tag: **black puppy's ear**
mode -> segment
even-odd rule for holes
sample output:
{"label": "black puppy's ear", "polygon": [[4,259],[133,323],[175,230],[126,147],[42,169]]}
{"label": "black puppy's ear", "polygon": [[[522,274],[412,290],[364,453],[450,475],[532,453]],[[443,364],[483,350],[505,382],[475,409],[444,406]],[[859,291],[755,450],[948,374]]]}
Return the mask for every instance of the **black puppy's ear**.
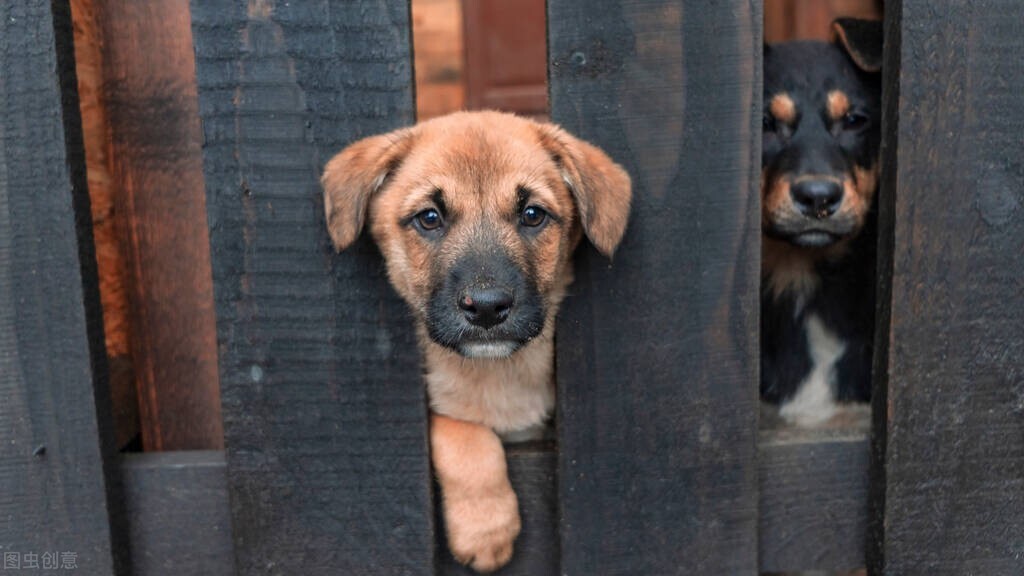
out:
{"label": "black puppy's ear", "polygon": [[882,66],[883,52],[883,25],[881,21],[850,18],[839,18],[832,23],[832,29],[835,35],[835,41],[843,47],[857,66],[867,72],[879,72]]}
{"label": "black puppy's ear", "polygon": [[611,257],[623,237],[628,221],[632,195],[630,178],[627,172],[600,149],[569,134],[553,124],[542,124],[539,131],[541,143],[558,165],[576,203],[584,233],[591,242],[602,254]]}
{"label": "black puppy's ear", "polygon": [[413,130],[407,128],[384,134],[365,138],[348,146],[330,160],[325,167],[321,182],[324,191],[325,213],[328,231],[336,249],[340,251],[351,245],[358,237],[364,225],[371,197],[383,186],[388,177],[398,166],[411,148]]}

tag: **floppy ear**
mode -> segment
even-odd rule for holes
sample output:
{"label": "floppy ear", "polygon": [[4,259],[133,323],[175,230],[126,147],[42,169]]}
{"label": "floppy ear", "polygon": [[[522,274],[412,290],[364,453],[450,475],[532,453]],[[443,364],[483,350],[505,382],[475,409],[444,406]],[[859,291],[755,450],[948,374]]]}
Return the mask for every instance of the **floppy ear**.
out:
{"label": "floppy ear", "polygon": [[329,233],[336,249],[340,251],[351,245],[358,237],[364,225],[371,196],[383,186],[388,177],[398,166],[411,147],[412,129],[402,129],[389,133],[365,138],[348,146],[330,160],[325,167],[321,182],[324,191],[325,215]]}
{"label": "floppy ear", "polygon": [[881,21],[850,18],[839,18],[832,23],[832,29],[837,43],[843,47],[857,66],[867,72],[880,72],[883,58],[883,25]]}
{"label": "floppy ear", "polygon": [[631,181],[628,173],[600,149],[571,135],[554,125],[543,125],[541,132],[541,142],[562,170],[562,175],[575,200],[584,232],[593,245],[603,254],[611,257],[623,237],[629,217],[631,198]]}

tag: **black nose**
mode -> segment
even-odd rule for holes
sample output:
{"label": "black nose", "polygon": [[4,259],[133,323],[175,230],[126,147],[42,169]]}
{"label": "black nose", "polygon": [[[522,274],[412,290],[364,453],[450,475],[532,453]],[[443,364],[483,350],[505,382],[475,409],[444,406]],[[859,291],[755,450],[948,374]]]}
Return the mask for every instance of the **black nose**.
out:
{"label": "black nose", "polygon": [[791,195],[798,208],[804,215],[818,219],[824,219],[829,217],[837,211],[842,201],[843,189],[838,182],[826,180],[806,180],[794,184],[791,188]]}
{"label": "black nose", "polygon": [[483,288],[469,289],[460,296],[458,303],[468,321],[477,326],[488,329],[505,321],[508,317],[514,301],[514,297],[511,291],[505,288],[491,288]]}

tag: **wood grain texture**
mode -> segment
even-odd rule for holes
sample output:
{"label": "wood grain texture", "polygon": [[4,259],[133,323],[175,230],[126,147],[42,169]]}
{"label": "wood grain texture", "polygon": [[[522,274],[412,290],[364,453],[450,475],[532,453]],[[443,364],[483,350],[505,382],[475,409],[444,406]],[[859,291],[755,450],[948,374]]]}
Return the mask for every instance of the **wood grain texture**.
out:
{"label": "wood grain texture", "polygon": [[235,576],[231,531],[231,518],[227,492],[224,453],[220,451],[179,451],[160,453],[127,454],[121,459],[120,466],[129,529],[131,573],[141,576]]}
{"label": "wood grain texture", "polygon": [[884,307],[891,312],[891,322],[880,334],[888,349],[876,365],[876,383],[888,388],[875,436],[884,437],[884,522],[876,532],[875,574],[952,574],[1018,575],[1024,573],[1024,301],[1024,107],[1024,37],[1020,33],[1024,4],[1012,0],[950,1],[940,10],[925,0],[888,1],[886,95],[896,103],[886,116],[886,167],[880,215],[884,251],[891,251],[892,258],[882,263]]}
{"label": "wood grain texture", "polygon": [[465,82],[465,52],[463,32],[462,0],[411,0],[411,6],[416,82],[416,101],[417,119],[421,121],[465,108],[466,87]]}
{"label": "wood grain texture", "polygon": [[191,6],[204,145],[204,164],[218,328],[223,411],[237,568],[243,574],[430,574],[434,549],[425,399],[417,350],[408,311],[389,286],[381,258],[368,237],[336,256],[325,229],[319,180],[321,169],[330,157],[353,140],[411,123],[414,115],[408,3],[399,1],[253,2],[195,0]]}
{"label": "wood grain texture", "polygon": [[758,181],[760,166],[759,112],[761,96],[761,4],[757,1],[726,5],[707,1],[643,2],[552,0],[548,3],[551,105],[552,119],[609,152],[634,178],[634,205],[627,235],[611,263],[587,246],[577,257],[576,280],[558,326],[558,388],[562,573],[571,575],[755,573],[757,568],[757,412],[759,244]]}
{"label": "wood grain texture", "polygon": [[98,294],[75,77],[70,10],[65,2],[33,1],[0,4],[0,146],[0,418],[0,550],[20,554],[75,552],[77,566],[87,574],[114,574],[118,541],[109,524],[117,499],[111,496],[115,484],[107,473],[113,432],[102,425],[110,420],[100,301]]}
{"label": "wood grain texture", "polygon": [[108,156],[116,183],[114,216],[122,249],[128,265],[128,287],[132,321],[131,347],[138,395],[143,446],[145,450],[215,449],[223,446],[217,366],[216,336],[202,167],[201,144],[190,21],[187,3],[162,0],[93,0],[102,38],[103,105],[108,117]]}
{"label": "wood grain texture", "polygon": [[470,109],[495,109],[537,116],[547,113],[547,67],[545,33],[545,0],[462,0],[464,41],[466,106]]}
{"label": "wood grain texture", "polygon": [[128,272],[115,220],[116,183],[111,174],[107,143],[109,120],[103,104],[102,35],[95,8],[96,0],[71,0],[74,36],[76,76],[82,123],[93,234],[98,271],[100,296],[102,305],[106,352],[110,369],[110,389],[116,446],[121,448],[137,440],[140,434],[139,413],[134,370],[130,353],[130,317],[127,282]]}
{"label": "wood grain texture", "polygon": [[[762,406],[762,422],[758,450],[760,486],[759,555],[760,570],[764,572],[797,573],[804,571],[821,571],[831,574],[865,567],[865,539],[867,532],[870,447],[870,415],[867,409],[858,409],[851,417],[828,428],[806,430],[785,425],[777,415],[777,407]],[[765,429],[766,420],[774,421]]]}

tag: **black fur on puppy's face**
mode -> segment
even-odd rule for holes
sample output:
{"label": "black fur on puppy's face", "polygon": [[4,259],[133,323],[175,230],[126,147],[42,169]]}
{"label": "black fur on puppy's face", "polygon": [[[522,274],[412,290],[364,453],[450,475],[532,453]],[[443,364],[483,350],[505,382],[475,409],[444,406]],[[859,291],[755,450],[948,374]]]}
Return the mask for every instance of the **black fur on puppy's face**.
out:
{"label": "black fur on puppy's face", "polygon": [[766,235],[799,247],[824,248],[856,235],[862,228],[871,209],[877,185],[881,119],[880,78],[877,68],[863,69],[841,43],[798,41],[764,47],[764,105],[762,171],[762,229]]}

